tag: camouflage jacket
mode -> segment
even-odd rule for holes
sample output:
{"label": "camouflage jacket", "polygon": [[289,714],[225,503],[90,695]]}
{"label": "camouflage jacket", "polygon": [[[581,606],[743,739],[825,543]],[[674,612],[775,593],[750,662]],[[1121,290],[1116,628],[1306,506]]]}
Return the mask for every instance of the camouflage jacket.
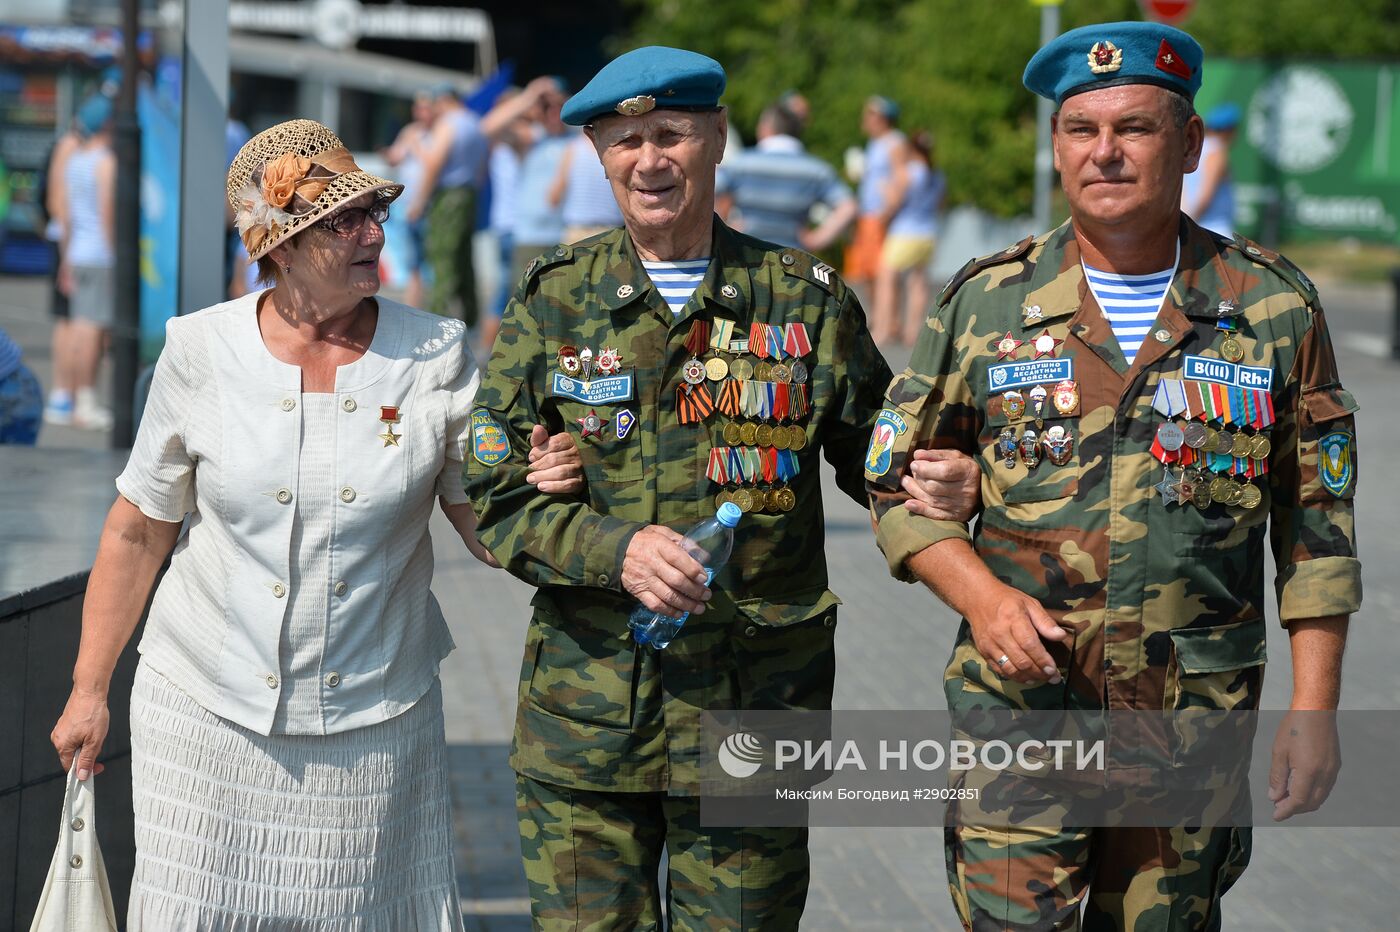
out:
{"label": "camouflage jacket", "polygon": [[[991,692],[1015,707],[1141,709],[1252,707],[1257,704],[1265,654],[1263,586],[1266,527],[1278,570],[1276,588],[1282,621],[1353,613],[1361,600],[1352,503],[1356,480],[1354,400],[1340,383],[1321,307],[1311,282],[1286,260],[1247,241],[1217,238],[1183,216],[1180,267],[1131,368],[1087,283],[1071,225],[969,264],[943,291],[906,371],[892,381],[867,456],[867,477],[879,543],[895,576],[907,579],[906,559],[937,541],[969,534],[964,525],[926,520],[900,508],[899,478],[912,449],[955,447],[981,463],[983,509],[972,541],[980,556],[1000,580],[1040,600],[1054,619],[1073,631],[1072,642],[1051,647],[1066,683],[1026,688],[996,676],[977,651],[964,621],[944,684],[953,709]],[[1197,463],[1172,467],[1169,484],[1200,502],[1172,503],[1160,492],[1165,470],[1153,447],[1165,422],[1184,429],[1194,421],[1195,441],[1263,434],[1269,446],[1235,460],[1180,445]],[[1040,442],[1029,466],[1022,446],[1029,429]],[[1191,417],[1203,404],[1233,414],[1219,417]],[[1040,427],[1035,424],[1035,386],[1042,386]],[[999,446],[1004,432],[1015,447]]]}
{"label": "camouflage jacket", "polygon": [[[863,504],[862,454],[891,373],[870,338],[859,303],[829,268],[801,251],[777,247],[734,232],[716,219],[709,272],[678,318],[657,291],[622,228],[555,250],[530,266],[508,308],[474,408],[474,449],[467,459],[468,490],[479,518],[478,536],[512,574],[539,587],[525,645],[512,764],[523,775],[555,784],[600,790],[692,792],[699,780],[701,710],[829,707],[834,675],[833,638],[838,600],[827,588],[818,454],[824,453],[844,491]],[[708,612],[692,618],[666,650],[638,649],[628,635],[627,618],[635,602],[619,580],[631,535],[650,523],[684,530],[714,513],[722,486],[708,478],[711,448],[729,448],[719,399],[732,377],[704,382],[716,409],[700,423],[681,423],[677,399],[687,361],[721,358],[739,370],[766,362],[754,352],[693,351],[697,320],[717,342],[749,337],[752,324],[803,324],[807,412],[786,418],[785,439],[800,424],[800,449],[784,459],[797,474],[758,486],[790,489],[789,510],[748,511],[736,530],[733,555],[716,579]],[[535,423],[573,434],[583,457],[588,490],[577,498],[540,496],[525,481],[529,432]],[[562,371],[566,356],[588,348],[597,362],[610,349],[621,355],[611,383],[595,373],[588,389]],[[778,424],[778,417],[737,419]]]}

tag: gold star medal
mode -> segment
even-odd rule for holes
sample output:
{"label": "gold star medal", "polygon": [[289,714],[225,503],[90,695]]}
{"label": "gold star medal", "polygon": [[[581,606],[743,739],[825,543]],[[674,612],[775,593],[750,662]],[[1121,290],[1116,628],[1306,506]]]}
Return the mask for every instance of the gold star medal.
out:
{"label": "gold star medal", "polygon": [[390,446],[399,447],[398,442],[402,435],[394,433],[394,425],[400,422],[401,417],[397,406],[381,406],[381,414],[379,420],[387,426],[385,432],[378,435],[386,448]]}

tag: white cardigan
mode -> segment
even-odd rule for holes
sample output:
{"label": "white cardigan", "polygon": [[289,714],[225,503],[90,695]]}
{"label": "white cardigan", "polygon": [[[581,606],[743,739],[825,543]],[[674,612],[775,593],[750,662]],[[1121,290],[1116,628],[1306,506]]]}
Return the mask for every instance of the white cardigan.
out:
{"label": "white cardigan", "polygon": [[[279,696],[279,636],[288,616],[291,539],[302,423],[301,369],[275,359],[262,340],[256,317],[258,293],[171,320],[129,464],[116,481],[118,491],[151,518],[174,523],[193,513],[153,601],[140,650],[148,663],[213,713],[262,734],[270,734]],[[454,503],[466,502],[460,472],[479,375],[460,323],[380,298],[377,329],[366,354],[336,371],[335,485],[327,593],[326,640],[321,688],[324,734],[382,722],[410,708],[432,686],[440,661],[454,646],[430,586],[433,562],[428,523],[437,494]]]}

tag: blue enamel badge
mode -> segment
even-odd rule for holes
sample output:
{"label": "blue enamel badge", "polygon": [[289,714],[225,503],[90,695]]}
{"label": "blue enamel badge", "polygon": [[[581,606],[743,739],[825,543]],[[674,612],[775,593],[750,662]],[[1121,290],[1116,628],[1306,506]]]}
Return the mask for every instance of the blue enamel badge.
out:
{"label": "blue enamel badge", "polygon": [[1354,477],[1354,462],[1352,450],[1353,437],[1350,432],[1343,430],[1336,430],[1323,437],[1319,443],[1319,477],[1324,487],[1336,497],[1341,497],[1349,491]]}
{"label": "blue enamel badge", "polygon": [[1056,383],[1073,379],[1073,360],[1069,358],[1031,360],[994,365],[988,368],[988,384],[992,393],[1000,393],[1011,389],[1044,383]]}
{"label": "blue enamel badge", "polygon": [[472,449],[474,458],[484,466],[493,467],[507,459],[511,451],[509,440],[502,424],[486,409],[478,408],[473,412],[471,422]]}
{"label": "blue enamel badge", "polygon": [[871,438],[865,462],[865,470],[868,477],[874,479],[881,477],[889,471],[892,459],[892,448],[897,438],[908,430],[908,423],[902,415],[886,407],[879,413]]}
{"label": "blue enamel badge", "polygon": [[616,414],[614,419],[614,423],[617,439],[622,440],[626,439],[636,421],[634,414],[628,409],[623,409]]}

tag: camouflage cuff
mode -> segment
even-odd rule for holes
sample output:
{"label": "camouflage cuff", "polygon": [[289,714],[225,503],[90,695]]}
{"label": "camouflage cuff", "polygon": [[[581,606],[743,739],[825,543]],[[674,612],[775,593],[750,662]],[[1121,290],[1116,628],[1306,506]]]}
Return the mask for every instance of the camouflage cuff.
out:
{"label": "camouflage cuff", "polygon": [[1290,564],[1280,571],[1277,583],[1280,621],[1286,626],[1291,621],[1349,615],[1359,610],[1361,599],[1360,561],[1356,557],[1320,557]]}
{"label": "camouflage cuff", "polygon": [[877,541],[887,560],[892,576],[904,582],[917,582],[907,567],[907,561],[916,554],[937,543],[950,539],[972,540],[966,524],[952,521],[938,521],[911,513],[901,506],[887,511],[879,520],[877,530]]}
{"label": "camouflage cuff", "polygon": [[584,581],[586,585],[618,591],[622,591],[621,579],[623,562],[632,537],[647,525],[643,523],[633,522],[607,516],[600,516],[588,535],[584,558]]}

